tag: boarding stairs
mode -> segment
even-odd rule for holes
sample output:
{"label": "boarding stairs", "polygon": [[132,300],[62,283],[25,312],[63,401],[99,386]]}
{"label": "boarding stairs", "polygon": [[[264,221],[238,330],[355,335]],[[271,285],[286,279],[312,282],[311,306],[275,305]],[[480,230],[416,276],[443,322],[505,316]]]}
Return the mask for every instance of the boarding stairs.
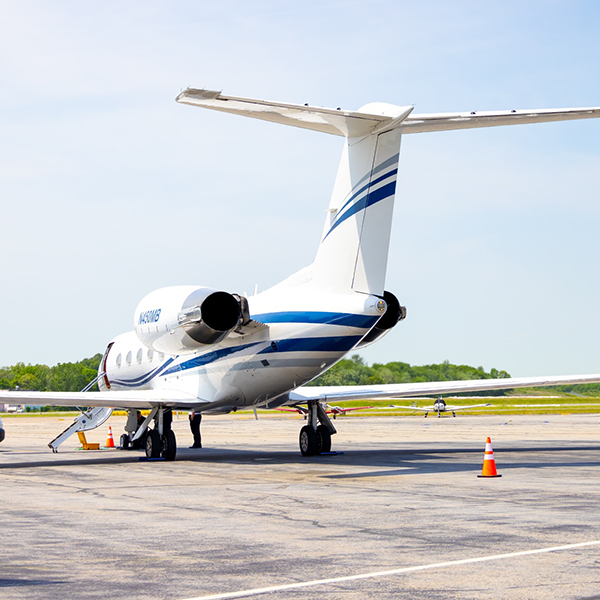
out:
{"label": "boarding stairs", "polygon": [[[80,409],[82,414],[77,417],[72,424],[47,445],[56,453],[60,444],[61,444],[73,434],[82,432],[94,429],[100,426],[111,416],[113,409],[109,407],[95,407],[85,411]],[[87,392],[105,373],[101,373],[81,391]]]}

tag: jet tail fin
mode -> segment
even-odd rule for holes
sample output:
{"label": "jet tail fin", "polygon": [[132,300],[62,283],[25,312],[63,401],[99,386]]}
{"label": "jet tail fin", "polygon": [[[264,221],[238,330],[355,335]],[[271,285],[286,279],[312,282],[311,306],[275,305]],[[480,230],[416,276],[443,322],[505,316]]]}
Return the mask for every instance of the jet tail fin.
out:
{"label": "jet tail fin", "polygon": [[395,192],[401,134],[599,117],[600,108],[428,114],[412,115],[413,106],[404,107],[381,103],[371,103],[355,111],[351,111],[227,96],[217,91],[188,88],[177,96],[177,102],[345,137],[345,144],[319,248],[312,269],[312,280],[320,289],[335,293],[357,292],[383,296]]}
{"label": "jet tail fin", "polygon": [[350,111],[226,96],[219,92],[189,88],[178,95],[177,102],[346,137],[345,144],[328,212],[323,236],[312,270],[313,281],[321,289],[336,293],[358,292],[382,295],[386,269],[402,124],[414,109],[411,105],[403,107],[382,103],[371,103],[355,111]]}

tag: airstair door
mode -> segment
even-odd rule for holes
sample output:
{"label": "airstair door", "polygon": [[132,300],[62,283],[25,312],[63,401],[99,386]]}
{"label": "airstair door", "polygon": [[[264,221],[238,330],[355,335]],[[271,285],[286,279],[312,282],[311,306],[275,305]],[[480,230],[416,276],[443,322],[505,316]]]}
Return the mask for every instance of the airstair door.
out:
{"label": "airstair door", "polygon": [[58,436],[48,444],[53,452],[57,452],[58,446],[75,433],[91,430],[100,426],[111,416],[113,408],[108,407],[95,407],[83,413],[76,418],[73,423]]}

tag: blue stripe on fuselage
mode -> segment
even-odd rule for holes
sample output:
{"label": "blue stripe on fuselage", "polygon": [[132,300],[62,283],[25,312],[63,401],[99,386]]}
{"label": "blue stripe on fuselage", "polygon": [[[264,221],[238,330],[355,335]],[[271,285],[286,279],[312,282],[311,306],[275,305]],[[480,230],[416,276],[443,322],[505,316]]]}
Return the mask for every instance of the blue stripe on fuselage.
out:
{"label": "blue stripe on fuselage", "polygon": [[360,341],[363,336],[339,336],[337,337],[318,337],[296,338],[280,340],[276,340],[269,346],[260,351],[259,354],[282,352],[341,352],[348,351]]}
{"label": "blue stripe on fuselage", "polygon": [[253,319],[262,323],[313,323],[344,326],[362,328],[371,328],[377,321],[381,317],[377,316],[359,315],[355,314],[312,311],[284,311],[252,315]]}
{"label": "blue stripe on fuselage", "polygon": [[[165,376],[175,373],[207,365],[215,362],[233,354],[255,346],[269,344],[255,354],[274,354],[280,352],[346,352],[356,345],[364,336],[309,337],[257,342],[238,346],[218,349],[195,357],[173,366],[159,375]],[[137,387],[145,384],[160,373],[156,370],[148,375],[146,380],[137,382],[133,380],[127,381],[114,381],[115,384],[130,387]],[[175,359],[171,358],[169,363]]]}
{"label": "blue stripe on fuselage", "polygon": [[231,347],[218,349],[198,356],[174,366],[164,373],[163,375],[167,375],[176,372],[190,369],[208,364],[214,362],[232,354],[263,343],[265,342],[256,342],[254,343]]}
{"label": "blue stripe on fuselage", "polygon": [[170,357],[166,362],[153,370],[146,374],[132,379],[120,380],[113,380],[110,382],[119,385],[129,387],[134,387],[144,385],[152,379],[158,375],[176,359]]}

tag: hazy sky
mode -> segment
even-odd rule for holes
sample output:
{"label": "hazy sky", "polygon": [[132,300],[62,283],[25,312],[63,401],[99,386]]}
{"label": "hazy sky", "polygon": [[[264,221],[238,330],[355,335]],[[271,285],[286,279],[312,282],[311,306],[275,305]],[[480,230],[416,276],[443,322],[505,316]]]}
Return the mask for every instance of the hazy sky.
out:
{"label": "hazy sky", "polygon": [[[2,0],[0,26],[0,264],[1,364],[75,361],[101,351],[114,335],[131,329],[135,305],[147,292],[166,285],[197,284],[242,293],[266,288],[313,260],[343,143],[339,138],[175,104],[174,97],[187,86],[221,90],[229,94],[352,109],[373,101],[416,105],[415,112],[600,106],[600,4],[593,1],[501,2],[299,2],[105,1],[101,2]],[[408,317],[389,336],[362,354],[369,362],[398,360],[418,364],[448,361],[506,369],[514,376],[600,372],[600,281],[600,119],[576,122],[414,135],[403,138],[387,285],[408,308]]]}

